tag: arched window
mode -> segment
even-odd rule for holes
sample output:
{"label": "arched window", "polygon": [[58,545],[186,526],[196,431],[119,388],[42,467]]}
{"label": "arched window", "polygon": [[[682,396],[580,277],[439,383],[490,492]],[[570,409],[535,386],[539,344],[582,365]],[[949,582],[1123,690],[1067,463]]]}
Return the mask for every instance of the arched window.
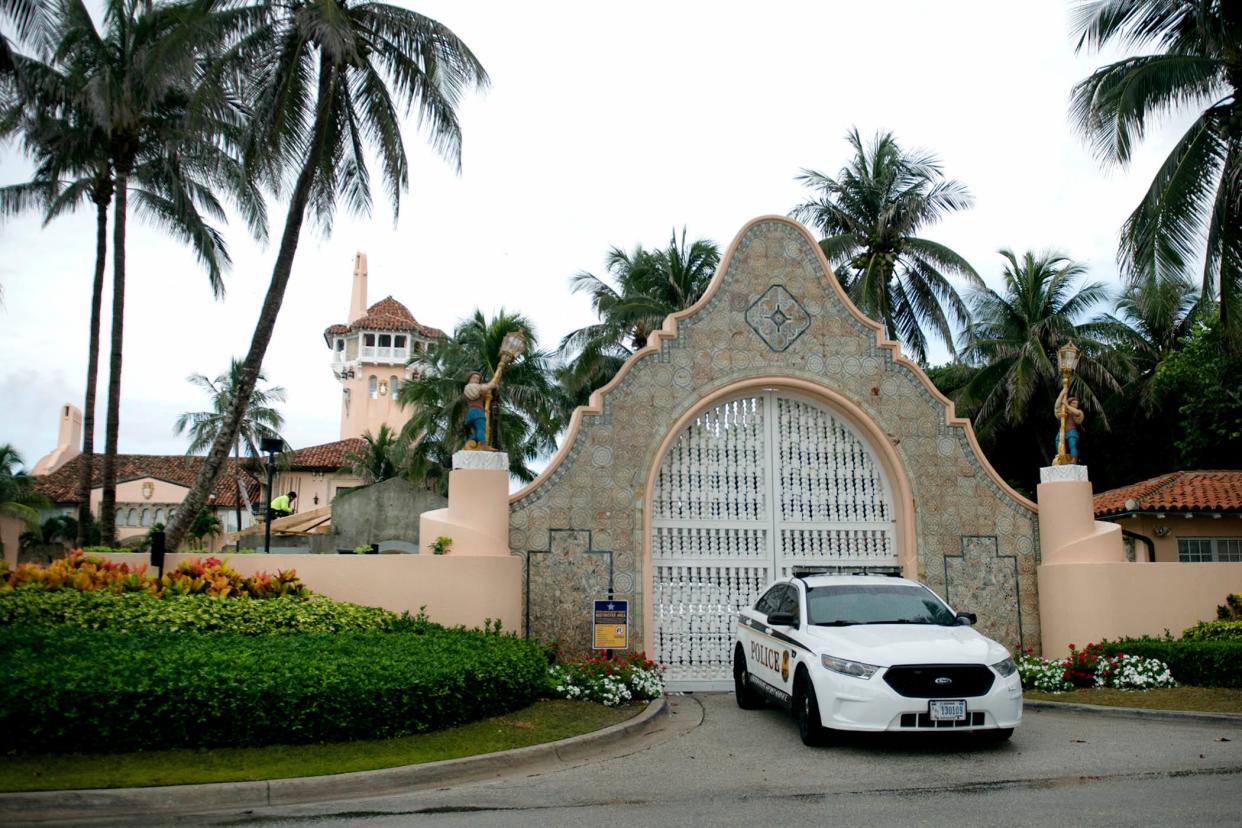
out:
{"label": "arched window", "polygon": [[116,526],[122,526],[127,525],[127,518],[125,510],[121,508],[116,509],[115,522]]}
{"label": "arched window", "polygon": [[371,375],[368,380],[368,394],[371,399],[376,399],[378,392],[378,380],[375,375]]}
{"label": "arched window", "polygon": [[394,375],[389,377],[389,391],[390,399],[394,401],[398,399],[398,377]]}
{"label": "arched window", "polygon": [[143,508],[141,512],[141,516],[139,525],[144,527],[149,525],[149,509]]}
{"label": "arched window", "polygon": [[154,512],[153,521],[155,523],[164,523],[164,514],[162,508],[156,508]]}
{"label": "arched window", "polygon": [[129,508],[124,525],[129,526],[138,526],[138,516],[136,508]]}

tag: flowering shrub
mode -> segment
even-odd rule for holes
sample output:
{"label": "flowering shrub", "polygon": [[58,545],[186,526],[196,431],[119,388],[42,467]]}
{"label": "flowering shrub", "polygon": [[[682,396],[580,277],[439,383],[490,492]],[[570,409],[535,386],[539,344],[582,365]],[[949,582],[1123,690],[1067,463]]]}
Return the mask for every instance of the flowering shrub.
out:
{"label": "flowering shrub", "polygon": [[1065,670],[1061,661],[1051,661],[1032,655],[1027,649],[1016,652],[1014,658],[1021,680],[1023,688],[1051,693],[1062,692],[1074,687],[1065,676]]}
{"label": "flowering shrub", "polygon": [[184,561],[158,579],[146,574],[146,565],[133,566],[88,555],[81,550],[75,550],[45,567],[26,563],[11,571],[0,561],[0,594],[22,589],[49,592],[72,589],[81,592],[104,590],[116,593],[148,592],[158,596],[204,595],[222,597],[274,598],[287,596],[302,598],[310,596],[310,590],[298,579],[295,570],[279,571],[274,575],[262,572],[246,577],[216,557]]}
{"label": "flowering shrub", "polygon": [[1056,693],[1078,688],[1103,687],[1126,690],[1176,686],[1168,665],[1157,659],[1124,654],[1109,645],[1092,643],[1082,650],[1078,650],[1073,644],[1069,645],[1070,654],[1062,660],[1048,660],[1032,655],[1029,650],[1020,650],[1015,659],[1024,689]]}
{"label": "flowering shrub", "polygon": [[548,676],[550,694],[557,698],[589,700],[616,707],[635,699],[656,699],[664,692],[661,669],[643,654],[630,653],[611,658],[597,656],[569,662],[554,663],[549,667]]}
{"label": "flowering shrub", "polygon": [[1167,664],[1154,658],[1143,658],[1139,656],[1121,654],[1104,659],[1098,666],[1096,676],[1096,686],[1127,690],[1177,686]]}
{"label": "flowering shrub", "polygon": [[114,563],[98,557],[88,556],[81,550],[74,550],[61,559],[53,561],[46,566],[23,564],[12,570],[5,565],[0,565],[0,593],[22,588],[46,591],[73,589],[80,591],[105,590],[117,593],[128,592],[154,591],[154,579],[145,575],[146,565],[132,567],[126,563]]}
{"label": "flowering shrub", "polygon": [[1184,630],[1181,636],[1182,640],[1197,640],[1201,641],[1214,640],[1242,639],[1242,620],[1217,620],[1202,622]]}

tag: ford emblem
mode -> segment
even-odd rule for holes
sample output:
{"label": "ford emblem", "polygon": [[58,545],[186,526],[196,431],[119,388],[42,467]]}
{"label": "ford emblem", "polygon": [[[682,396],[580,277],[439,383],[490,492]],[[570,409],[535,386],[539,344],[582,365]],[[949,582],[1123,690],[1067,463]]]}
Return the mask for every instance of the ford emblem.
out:
{"label": "ford emblem", "polygon": [[952,679],[948,677],[942,677],[937,677],[934,681],[935,684],[943,686],[948,685],[952,683]]}

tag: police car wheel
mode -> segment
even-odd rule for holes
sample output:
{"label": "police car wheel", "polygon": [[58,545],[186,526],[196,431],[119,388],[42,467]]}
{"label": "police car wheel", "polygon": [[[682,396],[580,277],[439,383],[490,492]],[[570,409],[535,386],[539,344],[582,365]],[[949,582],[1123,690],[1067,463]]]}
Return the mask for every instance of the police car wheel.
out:
{"label": "police car wheel", "polygon": [[828,741],[826,729],[822,726],[816,694],[810,680],[803,674],[798,678],[793,699],[794,712],[798,725],[800,738],[805,745],[814,747],[824,745]]}
{"label": "police car wheel", "polygon": [[735,698],[739,708],[745,710],[760,709],[763,705],[763,700],[749,683],[749,674],[744,655],[740,646],[735,651],[733,670],[735,690]]}

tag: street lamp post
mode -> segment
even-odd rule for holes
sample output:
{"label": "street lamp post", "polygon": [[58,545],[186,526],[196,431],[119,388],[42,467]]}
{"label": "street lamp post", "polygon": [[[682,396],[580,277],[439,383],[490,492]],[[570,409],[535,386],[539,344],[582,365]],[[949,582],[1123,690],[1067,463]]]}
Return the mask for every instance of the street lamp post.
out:
{"label": "street lamp post", "polygon": [[1071,379],[1076,370],[1080,355],[1080,351],[1071,340],[1057,351],[1058,366],[1063,382],[1063,395],[1067,399],[1058,412],[1060,423],[1058,443],[1058,453],[1052,465],[1066,465],[1075,463],[1075,458],[1067,452],[1066,437],[1068,412],[1068,391]]}
{"label": "street lamp post", "polygon": [[275,454],[283,450],[283,440],[279,438],[260,438],[260,451],[267,453],[266,474],[266,488],[263,508],[265,516],[264,553],[270,554],[271,523],[273,518],[273,512],[271,508],[272,488],[275,469],[275,464],[274,460]]}

